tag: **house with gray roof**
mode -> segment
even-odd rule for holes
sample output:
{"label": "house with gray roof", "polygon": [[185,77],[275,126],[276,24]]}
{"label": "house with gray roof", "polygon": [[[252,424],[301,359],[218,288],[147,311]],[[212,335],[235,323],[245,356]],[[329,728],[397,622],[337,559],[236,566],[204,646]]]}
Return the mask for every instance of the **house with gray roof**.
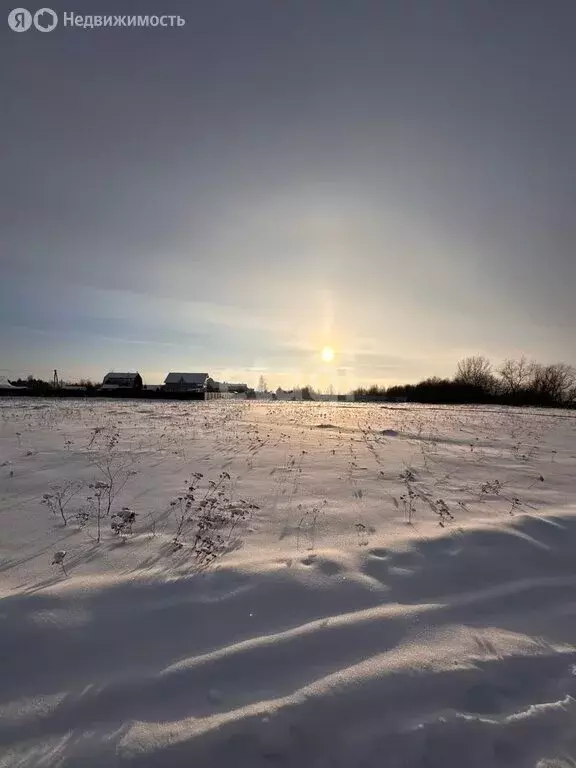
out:
{"label": "house with gray roof", "polygon": [[110,391],[120,389],[126,389],[141,390],[143,387],[143,383],[142,378],[138,372],[109,372],[104,378],[100,390]]}
{"label": "house with gray roof", "polygon": [[208,373],[200,373],[170,372],[164,380],[165,390],[171,392],[203,392],[206,390],[209,378]]}

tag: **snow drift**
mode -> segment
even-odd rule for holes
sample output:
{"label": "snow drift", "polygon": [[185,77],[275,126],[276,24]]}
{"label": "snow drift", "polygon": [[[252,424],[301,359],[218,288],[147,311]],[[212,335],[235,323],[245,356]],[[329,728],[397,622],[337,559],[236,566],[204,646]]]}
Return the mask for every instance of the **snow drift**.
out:
{"label": "snow drift", "polygon": [[[576,755],[576,420],[571,413],[531,410],[356,406],[348,404],[219,402],[187,404],[34,401],[0,403],[0,586],[0,766],[282,766],[422,768],[457,766],[570,766]],[[104,467],[117,471],[118,490],[97,542],[94,492]],[[194,542],[208,506],[222,541],[208,564],[200,559]],[[134,513],[132,528],[118,532],[110,523],[124,509]],[[74,491],[62,514],[49,503],[65,487]],[[175,549],[180,501],[193,496]],[[54,562],[55,552],[65,552],[62,563]]]}

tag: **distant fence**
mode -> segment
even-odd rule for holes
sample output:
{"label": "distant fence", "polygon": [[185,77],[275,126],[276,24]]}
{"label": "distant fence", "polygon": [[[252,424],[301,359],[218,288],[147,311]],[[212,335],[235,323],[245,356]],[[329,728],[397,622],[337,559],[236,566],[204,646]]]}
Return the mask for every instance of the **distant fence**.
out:
{"label": "distant fence", "polygon": [[224,399],[230,399],[239,397],[235,393],[229,392],[205,392],[205,400]]}

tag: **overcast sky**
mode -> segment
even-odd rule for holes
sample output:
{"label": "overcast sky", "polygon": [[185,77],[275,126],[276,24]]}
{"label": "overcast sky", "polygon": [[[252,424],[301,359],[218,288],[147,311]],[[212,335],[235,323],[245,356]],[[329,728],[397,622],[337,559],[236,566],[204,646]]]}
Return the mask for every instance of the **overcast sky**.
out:
{"label": "overcast sky", "polygon": [[[262,371],[271,385],[389,383],[452,374],[461,355],[483,353],[495,360],[523,353],[545,362],[576,362],[576,3],[572,0],[179,0],[52,3],[54,10],[106,14],[182,14],[187,25],[168,29],[57,29],[51,33],[10,31],[5,19],[12,6],[4,2],[0,49],[1,114],[0,217],[0,375],[49,375],[56,367],[62,376],[100,379],[107,370],[139,370],[150,384],[160,382],[168,371],[209,371],[214,377],[255,382]],[[334,363],[323,364],[318,353],[325,344],[335,348]]]}

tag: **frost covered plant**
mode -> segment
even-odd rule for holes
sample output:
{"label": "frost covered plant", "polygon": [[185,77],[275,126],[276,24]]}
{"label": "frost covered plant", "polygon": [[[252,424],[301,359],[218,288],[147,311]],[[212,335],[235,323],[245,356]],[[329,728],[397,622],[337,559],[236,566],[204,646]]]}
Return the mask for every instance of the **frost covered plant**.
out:
{"label": "frost covered plant", "polygon": [[435,514],[437,514],[439,519],[438,522],[441,527],[445,527],[446,524],[453,521],[455,519],[453,514],[451,513],[447,504],[443,499],[437,499],[434,505]]}
{"label": "frost covered plant", "polygon": [[366,546],[368,543],[367,528],[365,524],[361,522],[357,522],[354,527],[355,527],[357,533],[358,541],[359,546]]}
{"label": "frost covered plant", "polygon": [[236,505],[230,507],[229,514],[230,522],[229,520],[230,527],[228,533],[228,539],[231,538],[237,526],[242,522],[248,519],[252,511],[260,509],[257,505],[241,498]]}
{"label": "frost covered plant", "polygon": [[195,494],[199,483],[203,477],[203,474],[198,472],[192,475],[184,494],[171,501],[170,504],[176,519],[176,529],[173,541],[173,549],[177,550],[181,549],[183,545],[181,539],[184,534],[186,528],[192,521],[193,506],[195,502]]}
{"label": "frost covered plant", "polygon": [[222,472],[216,480],[208,480],[208,487],[199,499],[199,485],[203,478],[202,473],[193,473],[184,494],[171,502],[176,520],[176,529],[171,548],[175,552],[183,549],[186,537],[190,542],[190,549],[198,565],[207,566],[220,554],[224,552],[237,526],[248,517],[257,506],[243,499],[233,503],[230,486],[231,476],[226,472]]}
{"label": "frost covered plant", "polygon": [[123,507],[121,511],[112,515],[111,528],[113,532],[125,541],[127,536],[132,533],[132,527],[137,514],[128,507]]}
{"label": "frost covered plant", "polygon": [[502,490],[502,486],[499,480],[495,480],[492,482],[488,481],[482,484],[480,494],[483,495],[495,495],[499,496]]}
{"label": "frost covered plant", "polygon": [[120,435],[118,428],[114,425],[110,425],[108,426],[101,426],[93,428],[91,432],[91,437],[88,444],[88,448],[107,448],[110,452],[118,445]]}
{"label": "frost covered plant", "polygon": [[83,529],[88,523],[90,519],[91,508],[83,506],[76,511],[73,516],[77,524]]}
{"label": "frost covered plant", "polygon": [[400,479],[404,482],[406,490],[400,497],[404,508],[406,522],[411,525],[415,510],[415,501],[418,495],[411,484],[416,480],[414,472],[407,468],[400,476]]}
{"label": "frost covered plant", "polygon": [[530,489],[539,483],[543,483],[544,481],[544,477],[541,475],[539,475],[532,483],[532,484],[528,486],[528,489]]}
{"label": "frost covered plant", "polygon": [[198,505],[200,510],[202,510],[202,516],[209,518],[212,511],[219,509],[222,504],[224,497],[228,498],[227,489],[223,486],[232,479],[228,472],[222,472],[217,481],[211,480],[208,481],[208,489]]}
{"label": "frost covered plant", "polygon": [[66,556],[67,552],[63,550],[60,550],[55,553],[52,561],[52,565],[60,565],[63,572],[66,576],[68,575],[66,569],[65,565],[64,560]]}
{"label": "frost covered plant", "polygon": [[132,476],[137,473],[132,469],[136,459],[132,453],[117,450],[120,437],[119,429],[115,425],[108,427],[97,427],[92,430],[92,436],[87,447],[98,449],[98,453],[94,459],[93,464],[99,472],[100,477],[88,485],[91,494],[87,497],[88,505],[88,518],[96,519],[97,533],[97,542],[101,541],[101,526],[102,520],[111,516],[111,512],[114,502]]}
{"label": "frost covered plant", "polygon": [[309,541],[308,549],[314,549],[316,544],[316,539],[318,519],[321,512],[322,507],[328,503],[325,499],[321,505],[316,505],[309,509],[305,509],[303,505],[299,504],[297,508],[300,514],[300,517],[297,528],[297,547],[299,550],[301,537],[305,533],[308,535]]}
{"label": "frost covered plant", "polygon": [[72,499],[80,493],[83,484],[75,481],[69,481],[62,484],[53,486],[50,493],[43,494],[41,503],[49,508],[52,513],[60,515],[65,526],[68,523],[67,508]]}
{"label": "frost covered plant", "polygon": [[92,491],[92,495],[87,497],[87,501],[89,505],[90,515],[96,519],[97,529],[97,541],[100,542],[101,538],[101,520],[110,513],[110,509],[112,502],[112,490],[110,485],[102,481],[89,484],[88,488]]}

